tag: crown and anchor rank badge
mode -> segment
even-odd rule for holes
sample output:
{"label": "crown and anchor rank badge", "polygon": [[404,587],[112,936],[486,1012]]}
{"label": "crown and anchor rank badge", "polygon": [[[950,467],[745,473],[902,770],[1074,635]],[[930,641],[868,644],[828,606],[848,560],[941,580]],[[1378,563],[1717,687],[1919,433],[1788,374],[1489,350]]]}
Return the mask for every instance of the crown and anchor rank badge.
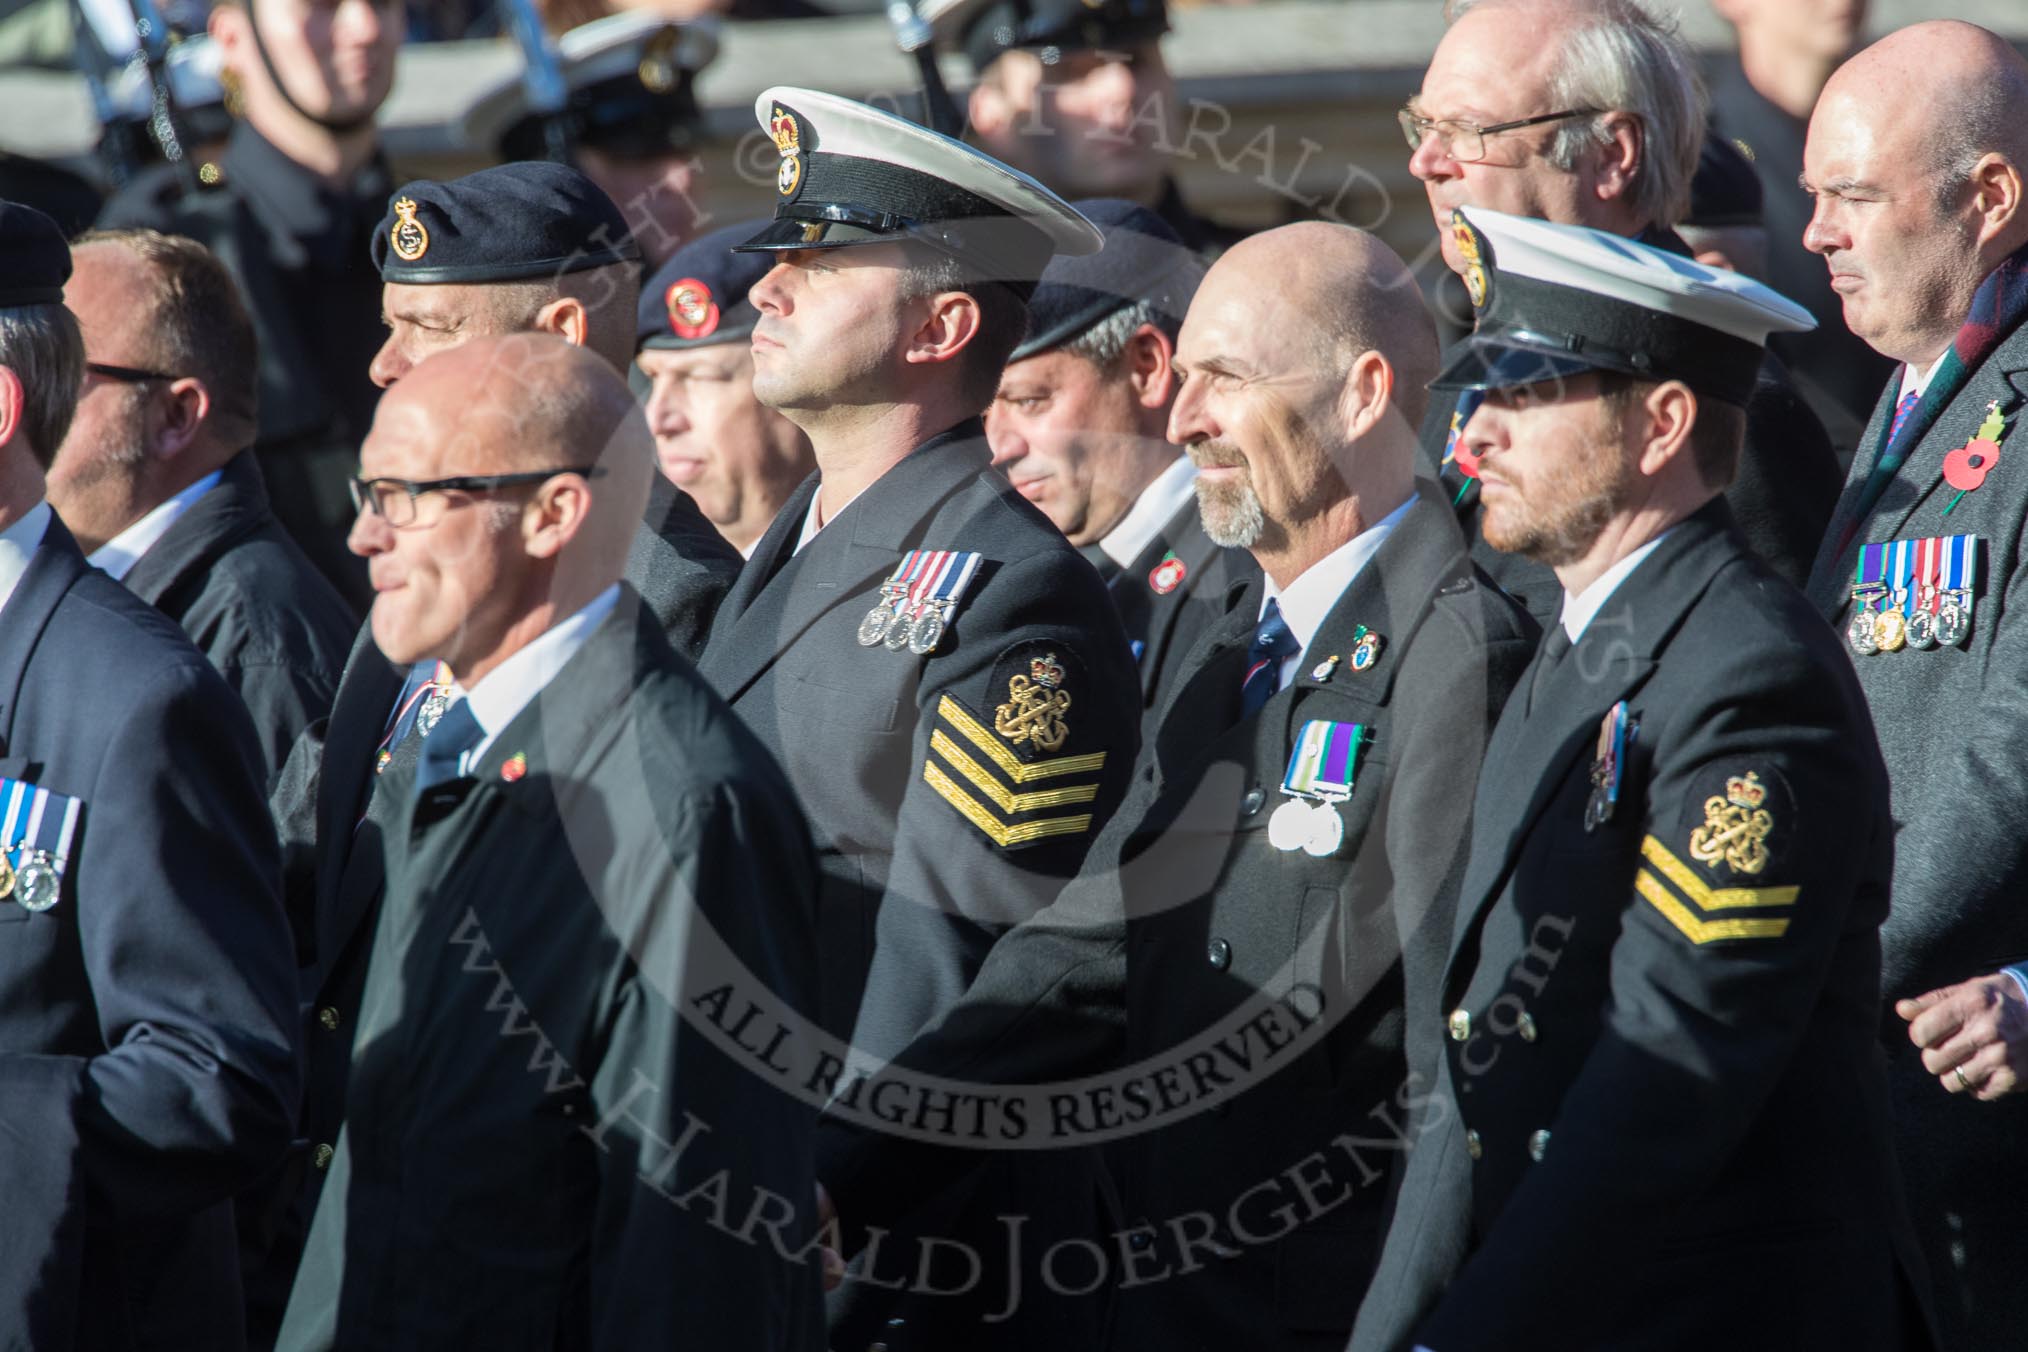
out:
{"label": "crown and anchor rank badge", "polygon": [[82,800],[10,779],[0,779],[0,901],[11,899],[30,912],[46,912],[58,902],[83,806]]}
{"label": "crown and anchor rank badge", "polygon": [[857,642],[866,647],[884,646],[891,651],[907,650],[924,657],[935,651],[984,557],[980,553],[949,550],[915,550],[906,555],[881,587],[881,599],[865,614],[857,630]]}
{"label": "crown and anchor rank badge", "polygon": [[1337,806],[1351,796],[1359,751],[1370,735],[1364,725],[1312,719],[1303,724],[1290,757],[1280,791],[1289,798],[1269,817],[1268,842],[1282,852],[1302,851],[1320,859],[1335,854],[1344,841],[1344,823]]}
{"label": "crown and anchor rank badge", "polygon": [[1860,549],[1851,595],[1854,608],[1846,633],[1851,647],[1860,656],[1961,645],[1971,632],[1976,584],[1979,536],[1960,535],[1868,544]]}

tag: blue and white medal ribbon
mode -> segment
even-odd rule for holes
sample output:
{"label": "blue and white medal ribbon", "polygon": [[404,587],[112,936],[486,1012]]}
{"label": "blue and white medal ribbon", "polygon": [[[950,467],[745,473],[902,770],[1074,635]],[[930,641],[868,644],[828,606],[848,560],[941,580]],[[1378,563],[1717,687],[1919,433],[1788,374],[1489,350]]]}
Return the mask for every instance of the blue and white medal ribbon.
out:
{"label": "blue and white medal ribbon", "polygon": [[0,900],[10,897],[31,912],[46,911],[57,903],[82,809],[82,800],[14,780],[0,778]]}

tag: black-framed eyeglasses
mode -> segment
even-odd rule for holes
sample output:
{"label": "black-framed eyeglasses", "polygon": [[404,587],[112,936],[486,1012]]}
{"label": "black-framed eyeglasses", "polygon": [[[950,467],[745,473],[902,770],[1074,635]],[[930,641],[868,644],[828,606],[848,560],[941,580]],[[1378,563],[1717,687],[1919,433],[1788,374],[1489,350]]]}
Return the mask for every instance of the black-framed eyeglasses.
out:
{"label": "black-framed eyeglasses", "polygon": [[151,381],[172,382],[180,377],[171,374],[143,369],[88,361],[84,366],[88,372],[109,380],[125,383],[141,383]]}
{"label": "black-framed eyeglasses", "polygon": [[1560,111],[1483,126],[1459,120],[1435,120],[1422,116],[1407,107],[1397,113],[1397,120],[1411,149],[1419,149],[1425,137],[1434,131],[1447,157],[1461,163],[1477,163],[1486,155],[1485,137],[1571,118],[1597,116],[1603,110],[1587,108]]}
{"label": "black-framed eyeglasses", "polygon": [[356,513],[370,510],[395,528],[414,524],[418,515],[417,501],[423,494],[455,491],[477,493],[541,483],[563,474],[576,474],[590,480],[605,473],[603,466],[589,466],[569,466],[543,470],[479,476],[460,476],[428,481],[412,481],[395,478],[350,479],[348,487]]}

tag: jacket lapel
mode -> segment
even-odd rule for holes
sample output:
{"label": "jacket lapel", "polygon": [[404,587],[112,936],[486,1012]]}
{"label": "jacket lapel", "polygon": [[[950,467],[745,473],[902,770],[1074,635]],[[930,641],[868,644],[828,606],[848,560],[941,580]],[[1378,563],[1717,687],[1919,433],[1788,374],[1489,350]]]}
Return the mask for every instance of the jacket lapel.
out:
{"label": "jacket lapel", "polygon": [[[978,420],[969,420],[923,444],[878,480],[763,583],[760,548],[744,573],[755,574],[756,587],[734,589],[742,603],[724,633],[715,635],[702,668],[725,699],[734,701],[821,617],[840,604],[863,593],[891,571],[907,550],[923,546],[961,548],[964,541],[924,539],[945,499],[976,478],[991,461]],[[814,479],[786,507],[763,542],[773,560],[794,547],[808,503],[816,488]],[[795,534],[777,538],[791,518]]]}
{"label": "jacket lapel", "polygon": [[[1912,516],[1941,489],[1955,496],[1943,476],[1943,456],[1967,444],[1985,417],[1988,404],[1996,401],[2011,425],[2021,408],[2028,379],[2022,372],[1995,368],[1992,379],[1972,378],[1960,393],[1947,417],[1940,417],[1912,452],[1882,502],[1867,528],[1855,535],[1854,545],[1898,537]],[[1902,487],[1912,489],[1904,501],[1889,507]]]}
{"label": "jacket lapel", "polygon": [[1622,583],[1546,681],[1529,711],[1527,693],[1535,677],[1535,663],[1521,676],[1489,743],[1474,809],[1473,839],[1458,911],[1451,960],[1502,889],[1537,820],[1562,787],[1577,757],[1594,747],[1600,719],[1617,701],[1630,697],[1656,668],[1658,655],[1718,570],[1738,553],[1728,513],[1720,497],[1686,520]]}
{"label": "jacket lapel", "polygon": [[14,742],[13,725],[28,664],[51,617],[66,594],[89,569],[79,549],[63,522],[52,513],[43,537],[14,590],[0,609],[0,754],[5,754]]}
{"label": "jacket lapel", "polygon": [[125,585],[143,600],[158,608],[186,582],[201,583],[218,557],[261,526],[268,513],[268,499],[252,450],[242,450],[226,464],[216,485],[196,500],[135,563],[124,579]]}
{"label": "jacket lapel", "polygon": [[319,776],[317,805],[318,861],[317,895],[324,903],[336,897],[355,828],[365,812],[375,778],[375,750],[406,675],[382,654],[373,640],[370,624],[363,623],[342,675],[328,727],[359,731],[360,738],[336,743],[327,740]]}
{"label": "jacket lapel", "polygon": [[[1822,614],[1833,615],[1843,606],[1848,590],[1843,581],[1850,574],[1849,557],[1857,548],[1856,505],[1882,452],[1882,444],[1898,394],[1900,377],[1899,370],[1885,386],[1858,444],[1848,476],[1823,538],[1810,580],[1809,598]],[[1842,552],[1838,546],[1850,534],[1854,540]]]}

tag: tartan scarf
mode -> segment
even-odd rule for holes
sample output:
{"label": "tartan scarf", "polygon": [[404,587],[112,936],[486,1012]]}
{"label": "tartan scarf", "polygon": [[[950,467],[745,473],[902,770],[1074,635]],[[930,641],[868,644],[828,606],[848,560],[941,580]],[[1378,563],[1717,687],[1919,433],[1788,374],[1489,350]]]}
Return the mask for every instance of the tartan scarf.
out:
{"label": "tartan scarf", "polygon": [[[1883,419],[1880,452],[1857,502],[1841,548],[1846,545],[1920,441],[1985,360],[2028,318],[2028,245],[2007,258],[1984,279],[1975,294],[1969,315],[1926,387],[1918,403],[1896,433],[1892,418]],[[1902,375],[1897,371],[1891,389],[1898,390]]]}

